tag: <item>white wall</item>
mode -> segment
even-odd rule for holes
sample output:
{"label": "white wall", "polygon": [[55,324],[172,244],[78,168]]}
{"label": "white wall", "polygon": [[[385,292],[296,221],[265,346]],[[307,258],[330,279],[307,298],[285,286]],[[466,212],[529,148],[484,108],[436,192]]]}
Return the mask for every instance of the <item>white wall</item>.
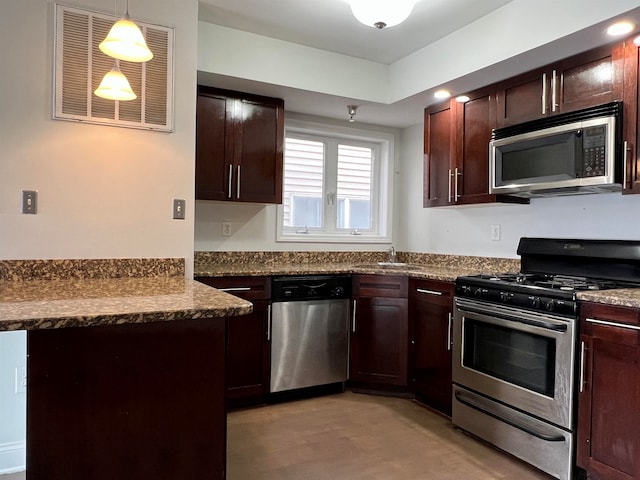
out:
{"label": "white wall", "polygon": [[[613,193],[532,199],[530,205],[500,205],[464,207],[422,208],[423,136],[423,125],[416,125],[403,131],[402,140],[403,150],[400,168],[400,181],[406,192],[399,209],[404,213],[399,227],[400,249],[407,251],[517,258],[516,251],[519,238],[523,236],[533,236],[567,238],[627,239],[640,240],[640,224],[637,220],[640,207],[640,195],[623,195],[619,193]],[[501,241],[491,241],[490,236],[491,225],[501,225]]]}
{"label": "white wall", "polygon": [[[192,274],[194,209],[193,194],[197,41],[197,0],[137,0],[130,5],[131,16],[142,21],[175,27],[175,132],[168,134],[51,120],[52,91],[53,0],[3,0],[0,4],[0,62],[2,69],[0,82],[0,259],[185,257],[187,261],[187,276]],[[0,453],[4,444],[24,441],[24,395],[15,396],[13,383],[14,367],[24,363],[24,332],[0,334]],[[37,215],[20,215],[22,188],[39,191],[39,211]],[[71,0],[65,4],[112,14],[114,3],[101,0]],[[173,197],[187,199],[187,220],[181,221],[171,219]],[[16,466],[4,463],[0,454],[0,473]],[[118,2],[119,8],[124,10],[124,2]]]}

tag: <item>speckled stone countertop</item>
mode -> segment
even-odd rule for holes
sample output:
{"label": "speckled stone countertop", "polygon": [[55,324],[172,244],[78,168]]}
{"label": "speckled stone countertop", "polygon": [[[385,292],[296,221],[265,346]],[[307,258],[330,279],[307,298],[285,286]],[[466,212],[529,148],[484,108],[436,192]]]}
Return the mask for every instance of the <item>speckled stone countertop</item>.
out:
{"label": "speckled stone countertop", "polygon": [[388,262],[388,252],[195,252],[194,276],[201,277],[280,275],[294,275],[340,273],[393,275],[405,275],[416,278],[446,281],[453,281],[457,276],[480,273],[519,271],[520,263],[518,259],[508,259],[465,256],[408,253],[399,252],[396,261],[406,265],[398,265],[391,268],[378,265],[378,262]]}
{"label": "speckled stone countertop", "polygon": [[635,308],[640,308],[640,289],[614,289],[612,290],[593,291],[585,292],[580,292],[576,294],[579,301],[591,302]]}
{"label": "speckled stone countertop", "polygon": [[69,260],[0,260],[0,331],[44,329],[115,324],[184,320],[227,316],[244,315],[252,312],[251,303],[192,280],[184,278],[184,259],[102,259],[92,260],[73,259]]}

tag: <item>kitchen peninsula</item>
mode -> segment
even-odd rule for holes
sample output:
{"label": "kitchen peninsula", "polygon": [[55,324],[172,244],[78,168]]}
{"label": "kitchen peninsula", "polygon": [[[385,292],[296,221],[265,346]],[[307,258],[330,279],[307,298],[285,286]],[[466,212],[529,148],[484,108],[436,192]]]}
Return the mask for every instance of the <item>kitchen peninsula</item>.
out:
{"label": "kitchen peninsula", "polygon": [[94,480],[119,478],[160,479],[190,478],[224,479],[226,440],[226,414],[224,404],[225,317],[250,313],[252,304],[184,277],[184,259],[151,260],[113,261],[112,260],[31,262],[27,261],[0,262],[0,331],[27,330],[28,376],[27,419],[27,479],[47,479],[90,478]]}

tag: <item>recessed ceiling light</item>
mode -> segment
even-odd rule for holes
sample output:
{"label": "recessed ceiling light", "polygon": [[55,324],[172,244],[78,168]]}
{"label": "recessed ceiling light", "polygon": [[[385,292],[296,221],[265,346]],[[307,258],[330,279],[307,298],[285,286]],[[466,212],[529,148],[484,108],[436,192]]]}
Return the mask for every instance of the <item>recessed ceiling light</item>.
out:
{"label": "recessed ceiling light", "polygon": [[633,23],[626,21],[621,21],[623,22],[618,22],[614,24],[607,28],[607,34],[613,36],[619,36],[627,34],[631,32],[636,27]]}
{"label": "recessed ceiling light", "polygon": [[445,99],[450,98],[451,94],[449,91],[445,90],[439,90],[434,93],[434,97],[437,99]]}
{"label": "recessed ceiling light", "polygon": [[469,101],[471,99],[466,95],[460,95],[456,97],[456,101],[460,103],[464,103]]}

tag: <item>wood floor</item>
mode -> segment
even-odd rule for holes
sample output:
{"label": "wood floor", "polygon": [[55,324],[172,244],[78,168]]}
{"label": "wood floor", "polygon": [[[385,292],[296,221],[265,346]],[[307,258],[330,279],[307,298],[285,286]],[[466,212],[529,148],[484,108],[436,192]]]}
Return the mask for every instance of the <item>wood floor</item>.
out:
{"label": "wood floor", "polygon": [[[436,414],[414,402],[404,399],[348,393],[285,403],[233,412],[228,415],[228,429],[227,480],[234,480],[478,480],[549,480],[550,477],[454,429],[449,420]],[[0,476],[0,480],[25,480],[22,474]]]}
{"label": "wood floor", "polygon": [[443,480],[456,479],[491,480],[495,479],[546,480],[550,477],[454,429],[448,419],[434,413],[414,402],[404,399],[348,393],[298,401],[230,413],[228,418],[227,480],[418,480],[424,479]]}

